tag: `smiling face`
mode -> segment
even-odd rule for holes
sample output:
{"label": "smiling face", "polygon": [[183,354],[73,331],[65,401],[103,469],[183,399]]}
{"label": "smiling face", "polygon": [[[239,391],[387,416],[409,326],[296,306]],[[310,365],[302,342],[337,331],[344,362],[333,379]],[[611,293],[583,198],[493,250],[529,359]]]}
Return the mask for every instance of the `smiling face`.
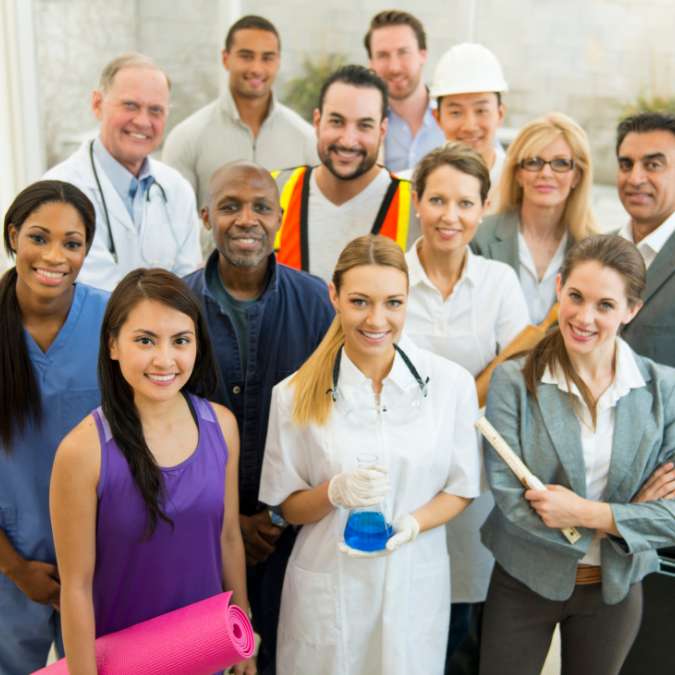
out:
{"label": "smiling face", "polygon": [[618,189],[621,202],[633,221],[649,232],[662,224],[675,210],[675,135],[665,129],[642,133],[628,132],[621,145],[618,154]]}
{"label": "smiling face", "polygon": [[[554,207],[564,204],[569,196],[571,191],[579,182],[579,172],[576,168],[563,173],[554,172],[549,164],[545,164],[539,171],[530,171],[520,168],[516,169],[516,180],[523,190],[523,196],[522,201],[540,207]],[[535,154],[536,156],[548,162],[554,158],[575,159],[569,145],[562,137],[558,137]]]}
{"label": "smiling face", "polygon": [[393,357],[394,343],[398,340],[404,324],[408,290],[407,278],[404,272],[394,267],[381,265],[360,265],[350,269],[343,274],[339,293],[332,282],[329,287],[331,301],[339,317],[345,338],[345,348],[351,360],[362,369],[363,364],[373,360],[378,361]]}
{"label": "smiling face", "polygon": [[16,254],[17,285],[21,287],[22,292],[27,292],[39,299],[53,299],[65,293],[70,293],[74,282],[83,264],[86,254],[85,226],[79,213],[72,205],[61,202],[47,202],[30,214],[24,221],[19,230],[10,224],[10,242]]}
{"label": "smiling face", "polygon": [[373,30],[370,38],[371,52],[372,56],[369,61],[369,65],[375,73],[386,82],[390,98],[394,100],[404,100],[416,91],[421,81],[423,66],[426,60],[426,50],[420,49],[413,29],[407,25],[391,25]]}
{"label": "smiling face", "polygon": [[100,124],[100,135],[101,141],[110,154],[133,174],[138,175],[145,158],[160,146],[168,114],[169,100],[169,86],[163,73],[157,69],[144,67],[126,67],[117,72],[111,85],[107,92],[94,91],[92,98],[92,108]]}
{"label": "smiling face", "polygon": [[450,253],[454,251],[463,251],[474,236],[484,210],[480,194],[480,180],[474,176],[464,173],[449,165],[442,165],[435,169],[427,176],[425,188],[422,195],[413,194],[414,202],[419,215],[423,238],[423,245],[435,253]]}
{"label": "smiling face", "polygon": [[467,144],[481,154],[486,162],[490,162],[494,154],[494,147],[497,130],[503,121],[505,108],[498,103],[497,95],[492,92],[445,95],[441,98],[439,109],[434,113],[447,141],[457,141]]}
{"label": "smiling face", "polygon": [[371,87],[357,87],[339,81],[333,83],[326,92],[323,102],[323,110],[314,110],[314,124],[317,135],[317,150],[322,164],[339,180],[353,180],[363,175],[375,166],[380,146],[386,132],[387,120],[382,115],[382,94],[378,89]]}
{"label": "smiling face", "polygon": [[192,373],[197,355],[197,342],[194,322],[189,316],[160,302],[144,299],[136,304],[121,327],[116,338],[110,340],[110,359],[118,361],[122,375],[134,392],[134,400],[138,404],[139,400],[156,402],[169,400],[176,395],[188,381]]}
{"label": "smiling face", "polygon": [[571,358],[584,358],[591,355],[612,359],[614,342],[620,327],[630,321],[640,309],[640,302],[630,306],[626,294],[626,282],[617,271],[596,261],[587,261],[578,264],[570,273],[563,286],[559,274],[557,281],[557,294],[559,302],[559,325],[566,349]]}
{"label": "smiling face", "polygon": [[202,209],[202,216],[205,226],[213,230],[214,243],[221,257],[221,264],[227,264],[235,267],[256,268],[262,265],[267,265],[267,259],[273,249],[275,236],[281,221],[281,213],[276,186],[269,173],[255,166],[244,165],[223,168],[212,177],[209,190],[211,195],[208,209]]}
{"label": "smiling face", "polygon": [[278,38],[272,32],[258,29],[249,28],[238,30],[234,33],[232,43],[229,50],[222,50],[222,62],[225,68],[229,73],[229,86],[233,96],[252,99],[259,98],[265,98],[269,96],[280,65],[280,55]]}

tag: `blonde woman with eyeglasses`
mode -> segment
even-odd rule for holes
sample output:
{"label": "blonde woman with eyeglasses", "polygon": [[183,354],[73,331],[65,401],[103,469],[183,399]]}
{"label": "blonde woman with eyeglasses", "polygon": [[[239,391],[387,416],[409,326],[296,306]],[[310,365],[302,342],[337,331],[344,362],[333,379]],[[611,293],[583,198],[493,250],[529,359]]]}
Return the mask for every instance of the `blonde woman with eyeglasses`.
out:
{"label": "blonde woman with eyeglasses", "polygon": [[574,243],[595,232],[595,220],[591,207],[592,167],[588,140],[585,132],[574,120],[560,113],[552,113],[526,124],[509,147],[499,189],[500,200],[496,214],[485,219],[471,245],[474,252],[488,258],[506,262],[514,268],[519,277],[528,305],[532,322],[538,324],[544,320],[555,300],[555,279],[566,252]]}

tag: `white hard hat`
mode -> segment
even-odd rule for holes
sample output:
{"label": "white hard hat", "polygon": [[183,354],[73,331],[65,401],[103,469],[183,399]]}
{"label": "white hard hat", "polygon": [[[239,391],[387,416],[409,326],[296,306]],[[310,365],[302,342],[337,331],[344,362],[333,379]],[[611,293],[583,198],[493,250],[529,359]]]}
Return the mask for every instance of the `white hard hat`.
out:
{"label": "white hard hat", "polygon": [[508,91],[508,85],[505,80],[501,66],[494,54],[488,48],[476,43],[462,43],[445,52],[437,64],[435,70],[430,95],[434,98],[455,94],[489,92],[503,92]]}

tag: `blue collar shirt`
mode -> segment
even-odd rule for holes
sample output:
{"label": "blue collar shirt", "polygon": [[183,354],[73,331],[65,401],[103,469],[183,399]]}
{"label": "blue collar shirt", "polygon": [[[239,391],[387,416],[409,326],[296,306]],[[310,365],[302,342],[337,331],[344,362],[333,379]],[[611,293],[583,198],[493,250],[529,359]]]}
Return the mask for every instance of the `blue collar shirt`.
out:
{"label": "blue collar shirt", "polygon": [[138,177],[134,176],[131,172],[110,154],[98,136],[94,142],[94,154],[123,202],[136,227],[139,228],[142,221],[143,202],[146,197],[147,193],[155,179],[151,172],[147,156],[144,160]]}
{"label": "blue collar shirt", "polygon": [[431,101],[427,108],[422,125],[414,137],[406,121],[404,120],[389,107],[387,114],[388,127],[384,143],[385,167],[393,172],[401,171],[414,168],[423,156],[432,150],[444,144],[446,139],[432,112]]}

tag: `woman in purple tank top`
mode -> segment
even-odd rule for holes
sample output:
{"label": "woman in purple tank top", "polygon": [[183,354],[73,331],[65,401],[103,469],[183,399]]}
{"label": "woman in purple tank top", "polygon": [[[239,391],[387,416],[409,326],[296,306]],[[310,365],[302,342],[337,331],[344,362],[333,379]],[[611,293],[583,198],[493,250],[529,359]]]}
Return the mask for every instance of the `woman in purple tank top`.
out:
{"label": "woman in purple tank top", "polygon": [[[59,446],[52,475],[50,505],[61,584],[61,608],[65,650],[71,675],[95,675],[94,639],[230,589],[235,603],[247,610],[244,552],[238,521],[238,435],[235,417],[224,407],[204,400],[216,386],[216,369],[205,324],[196,301],[181,280],[167,271],[138,269],[125,276],[110,298],[101,329],[99,368],[102,405],[76,427]],[[235,673],[254,675],[254,660],[236,666]]]}

